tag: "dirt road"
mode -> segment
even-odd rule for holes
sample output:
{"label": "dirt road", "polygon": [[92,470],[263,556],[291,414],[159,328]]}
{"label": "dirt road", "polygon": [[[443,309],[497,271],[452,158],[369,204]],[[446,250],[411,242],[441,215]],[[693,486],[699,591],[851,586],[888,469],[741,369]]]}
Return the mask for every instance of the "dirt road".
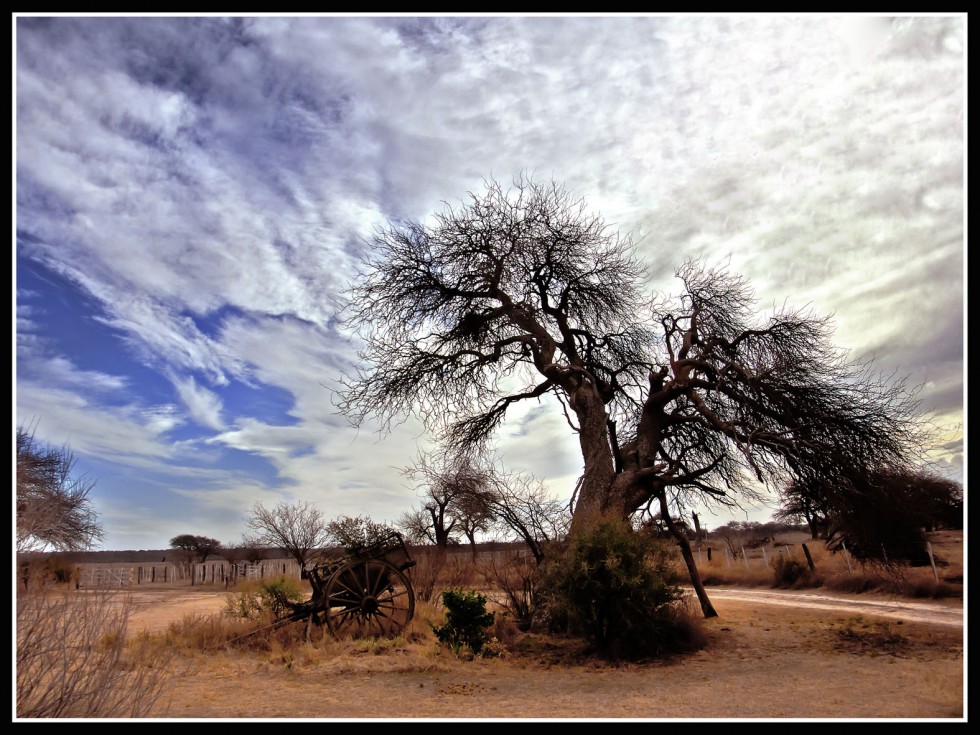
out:
{"label": "dirt road", "polygon": [[864,594],[859,597],[853,596],[833,595],[823,592],[814,592],[740,588],[724,588],[710,587],[708,591],[709,598],[735,600],[757,604],[786,606],[801,609],[819,609],[837,612],[851,612],[855,614],[881,616],[905,621],[957,627],[963,628],[964,615],[961,601],[939,602],[917,602],[889,597]]}

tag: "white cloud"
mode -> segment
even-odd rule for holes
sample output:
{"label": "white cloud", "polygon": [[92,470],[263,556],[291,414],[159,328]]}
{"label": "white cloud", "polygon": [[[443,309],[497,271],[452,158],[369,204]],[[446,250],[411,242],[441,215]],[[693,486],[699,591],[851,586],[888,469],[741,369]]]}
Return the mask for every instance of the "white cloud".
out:
{"label": "white cloud", "polygon": [[170,411],[163,408],[149,414],[131,406],[112,408],[94,403],[76,392],[21,378],[17,385],[17,414],[19,423],[28,424],[37,421],[39,438],[52,445],[70,444],[75,453],[97,457],[104,461],[115,461],[125,465],[138,464],[162,467],[161,461],[174,458],[174,449],[162,434],[175,425]]}
{"label": "white cloud", "polygon": [[[633,232],[652,271],[651,291],[672,287],[672,272],[687,255],[745,274],[765,307],[783,303],[835,314],[840,344],[881,358],[884,366],[935,383],[922,396],[944,415],[955,416],[963,372],[963,172],[965,105],[964,18],[736,15],[703,17],[205,18],[54,18],[17,23],[17,219],[19,252],[61,273],[99,303],[99,321],[126,334],[127,346],[145,366],[168,377],[192,419],[215,436],[175,435],[189,426],[177,408],[129,396],[131,377],[78,370],[41,329],[43,314],[17,307],[18,415],[40,415],[81,450],[159,470],[164,459],[218,457],[227,446],[270,459],[279,474],[276,487],[183,464],[185,501],[220,505],[240,492],[252,499],[297,493],[349,514],[368,512],[389,518],[410,501],[398,472],[428,439],[412,421],[383,441],[349,427],[332,402],[339,376],[356,362],[355,347],[333,329],[335,310],[366,240],[385,219],[424,218],[493,176],[505,181],[522,171],[559,179],[623,232]],[[576,448],[562,417],[550,410],[515,414],[499,438],[508,462],[566,485],[577,471]],[[286,393],[288,422],[240,411],[221,396],[237,381]]]}
{"label": "white cloud", "polygon": [[224,427],[221,417],[222,404],[219,397],[212,392],[199,386],[193,378],[181,379],[174,379],[174,384],[181,399],[186,406],[192,418],[205,427],[221,431]]}

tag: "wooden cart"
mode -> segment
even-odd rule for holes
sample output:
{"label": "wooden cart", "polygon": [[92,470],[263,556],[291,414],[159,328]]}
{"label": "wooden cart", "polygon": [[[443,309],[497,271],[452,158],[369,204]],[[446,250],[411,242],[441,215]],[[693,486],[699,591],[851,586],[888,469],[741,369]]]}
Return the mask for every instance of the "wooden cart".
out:
{"label": "wooden cart", "polygon": [[311,599],[301,603],[280,600],[290,611],[278,620],[277,624],[306,620],[325,625],[336,638],[396,636],[413,618],[415,604],[414,591],[406,571],[414,565],[401,534],[394,533],[358,552],[307,568],[307,575],[313,591]]}

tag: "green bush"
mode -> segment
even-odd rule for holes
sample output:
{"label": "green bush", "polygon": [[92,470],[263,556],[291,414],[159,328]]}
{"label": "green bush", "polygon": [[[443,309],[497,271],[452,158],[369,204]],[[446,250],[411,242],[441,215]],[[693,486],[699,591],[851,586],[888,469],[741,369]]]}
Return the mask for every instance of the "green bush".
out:
{"label": "green bush", "polygon": [[450,590],[443,591],[442,597],[443,603],[446,608],[446,621],[444,625],[431,627],[439,642],[449,647],[457,657],[464,645],[475,655],[481,654],[487,641],[487,632],[494,621],[494,614],[486,612],[486,598],[474,591]]}
{"label": "green bush", "polygon": [[671,557],[672,548],[649,533],[634,531],[625,521],[603,520],[587,532],[578,534],[545,563],[538,588],[539,606],[535,613],[554,633],[561,629],[573,635],[580,635],[593,642],[601,654],[614,658],[647,658],[690,647],[692,638],[685,630],[690,626],[680,625],[674,606],[682,597]]}
{"label": "green bush", "polygon": [[240,619],[278,618],[288,611],[290,602],[299,602],[308,598],[309,594],[298,580],[283,576],[249,583],[240,586],[227,600],[225,612],[227,616]]}

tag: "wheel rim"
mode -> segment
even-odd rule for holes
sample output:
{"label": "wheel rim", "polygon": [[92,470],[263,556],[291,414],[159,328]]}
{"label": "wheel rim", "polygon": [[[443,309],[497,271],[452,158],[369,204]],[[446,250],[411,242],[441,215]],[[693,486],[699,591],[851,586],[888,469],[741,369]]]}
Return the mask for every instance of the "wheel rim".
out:
{"label": "wheel rim", "polygon": [[350,562],[339,569],[332,575],[327,585],[327,600],[326,621],[331,633],[338,638],[357,637],[376,637],[397,635],[412,619],[414,612],[414,594],[409,580],[400,570],[384,560],[363,560]]}

